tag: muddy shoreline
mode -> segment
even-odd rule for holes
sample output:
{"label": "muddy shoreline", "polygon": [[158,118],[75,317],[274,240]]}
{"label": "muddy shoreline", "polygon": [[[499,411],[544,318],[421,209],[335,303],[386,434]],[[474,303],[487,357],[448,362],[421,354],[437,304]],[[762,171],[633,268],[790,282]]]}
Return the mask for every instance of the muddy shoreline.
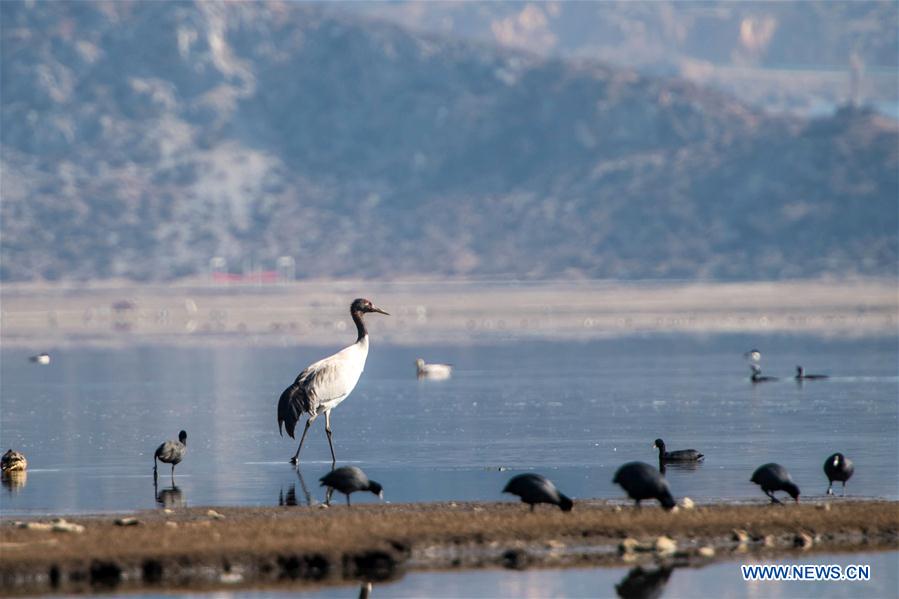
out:
{"label": "muddy shoreline", "polygon": [[104,285],[46,284],[5,284],[0,292],[3,307],[0,314],[5,347],[119,347],[137,344],[221,346],[331,345],[345,341],[348,331],[346,307],[352,297],[364,295],[389,308],[393,317],[371,323],[381,342],[400,345],[493,343],[511,338],[570,340],[589,340],[651,333],[726,334],[805,334],[848,338],[881,337],[894,331],[899,314],[895,279],[850,279],[728,283],[660,281],[574,281],[514,282],[438,281],[307,281],[265,286],[221,286],[201,280],[163,285],[110,282]]}
{"label": "muddy shoreline", "polygon": [[313,507],[232,508],[196,508],[137,512],[131,516],[99,515],[66,519],[76,530],[54,531],[41,526],[54,518],[4,519],[0,527],[0,595],[58,592],[92,592],[152,589],[159,590],[281,586],[306,587],[396,579],[409,570],[498,567],[515,568],[658,564],[675,567],[691,567],[719,560],[736,559],[743,554],[781,554],[785,552],[841,552],[899,549],[899,502],[862,500],[828,501],[796,505],[704,505],[669,513],[652,506],[637,510],[603,501],[580,501],[570,514],[544,507],[531,514],[521,504],[484,502]]}

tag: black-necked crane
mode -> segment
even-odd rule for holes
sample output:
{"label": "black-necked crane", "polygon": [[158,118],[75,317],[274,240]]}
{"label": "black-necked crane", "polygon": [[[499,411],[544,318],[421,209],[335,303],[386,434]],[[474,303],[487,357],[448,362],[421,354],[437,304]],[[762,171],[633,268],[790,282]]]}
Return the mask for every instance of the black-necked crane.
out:
{"label": "black-necked crane", "polygon": [[332,466],[337,464],[333,444],[329,413],[351,393],[363,372],[369,349],[369,338],[363,318],[365,314],[373,312],[388,315],[384,310],[374,307],[370,300],[359,298],[351,303],[350,312],[358,333],[356,342],[333,355],[310,365],[299,374],[294,383],[284,390],[280,397],[278,407],[278,424],[280,433],[283,428],[293,439],[296,425],[304,415],[308,416],[297,450],[289,462],[297,464],[306,434],[311,424],[321,414],[325,414],[325,429],[332,457]]}
{"label": "black-necked crane", "polygon": [[181,430],[177,441],[173,440],[166,441],[157,448],[154,454],[154,482],[157,477],[157,460],[172,465],[171,471],[172,481],[174,482],[174,467],[183,460],[187,450],[186,446],[187,436],[186,431]]}

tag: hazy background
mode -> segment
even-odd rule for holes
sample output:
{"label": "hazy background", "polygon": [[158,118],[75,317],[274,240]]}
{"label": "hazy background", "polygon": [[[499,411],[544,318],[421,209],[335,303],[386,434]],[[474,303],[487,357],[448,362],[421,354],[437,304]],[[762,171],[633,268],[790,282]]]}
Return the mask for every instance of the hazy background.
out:
{"label": "hazy background", "polygon": [[209,274],[270,277],[391,279],[415,277],[531,280],[585,278],[743,280],[896,275],[899,130],[897,123],[897,6],[895,2],[695,3],[553,3],[21,2],[1,2],[0,278],[4,281],[93,281],[116,278],[158,282]]}

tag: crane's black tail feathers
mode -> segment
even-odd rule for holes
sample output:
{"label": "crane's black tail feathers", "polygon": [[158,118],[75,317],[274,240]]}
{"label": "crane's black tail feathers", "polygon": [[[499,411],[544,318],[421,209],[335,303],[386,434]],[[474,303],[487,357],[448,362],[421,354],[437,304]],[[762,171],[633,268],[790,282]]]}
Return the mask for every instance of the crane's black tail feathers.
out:
{"label": "crane's black tail feathers", "polygon": [[278,420],[279,432],[283,437],[282,424],[290,437],[294,439],[294,433],[297,422],[301,419],[303,412],[303,398],[304,394],[301,388],[297,383],[294,383],[286,388],[280,397],[278,407]]}

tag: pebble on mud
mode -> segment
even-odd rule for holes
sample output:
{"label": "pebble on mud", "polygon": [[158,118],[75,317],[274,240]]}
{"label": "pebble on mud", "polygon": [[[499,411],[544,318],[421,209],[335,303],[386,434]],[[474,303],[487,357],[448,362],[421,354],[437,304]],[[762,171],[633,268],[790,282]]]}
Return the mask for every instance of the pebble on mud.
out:
{"label": "pebble on mud", "polygon": [[84,532],[85,528],[83,525],[69,522],[64,519],[60,518],[53,521],[52,530],[55,532],[69,532],[79,534]]}
{"label": "pebble on mud", "polygon": [[715,549],[711,546],[702,546],[697,551],[697,555],[704,558],[711,558],[715,556]]}
{"label": "pebble on mud", "polygon": [[207,511],[207,516],[208,516],[213,519],[217,520],[221,520],[226,519],[224,515],[214,510],[211,509]]}
{"label": "pebble on mud", "polygon": [[692,499],[688,497],[684,497],[680,502],[680,506],[685,510],[690,510],[694,508],[695,504]]}
{"label": "pebble on mud", "polygon": [[814,543],[813,538],[809,534],[805,533],[797,533],[794,537],[793,542],[793,546],[799,548],[803,549],[807,549],[811,547]]}
{"label": "pebble on mud", "polygon": [[167,521],[165,524],[166,527],[171,528],[178,528],[178,524],[175,522],[171,521]]}
{"label": "pebble on mud", "polygon": [[672,539],[666,536],[659,536],[655,542],[655,551],[660,554],[673,554],[677,549],[677,543]]}
{"label": "pebble on mud", "polygon": [[740,544],[745,544],[749,542],[750,536],[748,532],[742,529],[734,529],[731,534],[732,540]]}
{"label": "pebble on mud", "polygon": [[20,528],[28,529],[33,530],[38,530],[49,531],[53,529],[53,525],[48,523],[34,522],[18,522],[17,525]]}
{"label": "pebble on mud", "polygon": [[137,518],[131,517],[127,517],[123,518],[119,518],[114,521],[115,524],[119,526],[135,526],[140,524],[140,522]]}
{"label": "pebble on mud", "polygon": [[635,539],[629,537],[624,539],[620,542],[618,547],[619,553],[624,554],[628,554],[633,553],[638,550],[639,546],[639,542]]}
{"label": "pebble on mud", "polygon": [[550,549],[560,549],[566,547],[565,543],[555,539],[550,540],[546,541],[546,547]]}

